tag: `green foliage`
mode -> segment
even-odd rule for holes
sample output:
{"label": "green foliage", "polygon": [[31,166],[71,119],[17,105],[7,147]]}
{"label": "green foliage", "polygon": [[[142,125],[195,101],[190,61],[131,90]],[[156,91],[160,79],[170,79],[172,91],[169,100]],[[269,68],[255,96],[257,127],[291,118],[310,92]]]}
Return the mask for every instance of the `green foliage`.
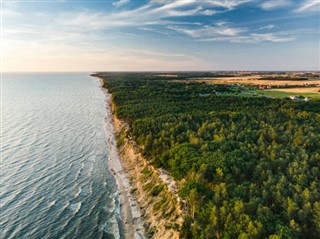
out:
{"label": "green foliage", "polygon": [[158,185],[154,187],[151,191],[151,195],[155,196],[159,195],[160,192],[164,189],[164,185]]}
{"label": "green foliage", "polygon": [[148,235],[145,235],[149,238],[152,238],[156,231],[157,230],[156,227],[152,227],[148,229],[146,234]]}
{"label": "green foliage", "polygon": [[[320,233],[320,102],[294,102],[290,100],[252,97],[237,97],[217,96],[214,92],[228,92],[228,88],[221,86],[177,82],[158,77],[153,74],[124,74],[108,73],[105,77],[105,86],[113,95],[117,116],[127,121],[130,129],[128,133],[139,145],[144,156],[155,166],[167,169],[176,180],[184,179],[178,193],[187,203],[188,214],[181,229],[181,238],[218,238],[316,238]],[[149,189],[155,195],[160,194],[161,188],[148,185]],[[168,206],[164,197],[158,204],[158,210]],[[191,77],[197,73],[182,73],[177,78]],[[146,170],[145,175],[150,176]]]}

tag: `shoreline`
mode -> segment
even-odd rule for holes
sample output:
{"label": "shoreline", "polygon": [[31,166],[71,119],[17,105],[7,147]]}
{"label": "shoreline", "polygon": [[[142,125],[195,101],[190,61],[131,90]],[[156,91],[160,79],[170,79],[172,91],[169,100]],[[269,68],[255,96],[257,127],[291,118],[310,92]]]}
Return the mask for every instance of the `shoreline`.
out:
{"label": "shoreline", "polygon": [[[105,97],[107,115],[105,121],[105,126],[107,139],[107,143],[110,149],[110,155],[108,163],[109,168],[114,177],[119,190],[120,208],[122,220],[123,238],[147,239],[145,238],[162,239],[179,239],[180,235],[179,231],[183,223],[183,203],[177,193],[178,183],[162,168],[157,169],[146,160],[140,153],[136,144],[133,140],[126,137],[126,132],[128,128],[127,124],[119,119],[113,112],[115,106],[111,99],[111,95],[106,88],[103,87],[103,79],[98,76],[93,76],[98,79]],[[116,136],[122,138],[121,145],[117,146]],[[157,188],[163,188],[156,196],[153,190]]]}
{"label": "shoreline", "polygon": [[94,77],[99,80],[101,89],[104,94],[105,98],[106,113],[105,122],[106,138],[110,154],[108,158],[108,167],[114,178],[118,189],[118,193],[120,204],[120,211],[121,229],[123,229],[122,235],[126,238],[145,239],[144,224],[138,205],[133,195],[130,193],[133,189],[130,184],[130,180],[127,176],[120,160],[120,156],[116,144],[114,122],[114,117],[112,113],[111,106],[111,95],[103,85],[103,80],[98,77]]}

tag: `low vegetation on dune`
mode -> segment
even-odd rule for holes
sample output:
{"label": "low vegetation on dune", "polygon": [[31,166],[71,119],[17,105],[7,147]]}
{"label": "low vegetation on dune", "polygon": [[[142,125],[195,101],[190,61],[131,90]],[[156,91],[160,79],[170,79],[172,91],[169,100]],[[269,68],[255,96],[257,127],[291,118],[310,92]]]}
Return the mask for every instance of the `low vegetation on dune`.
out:
{"label": "low vegetation on dune", "polygon": [[[263,97],[235,97],[225,96],[228,92],[228,88],[220,85],[210,85],[197,83],[177,82],[171,78],[139,73],[123,74],[108,73],[99,75],[104,78],[104,85],[112,94],[116,115],[127,122],[129,126],[127,136],[135,140],[144,156],[152,165],[166,169],[179,182],[179,194],[185,202],[184,224],[179,229],[181,238],[213,239],[228,238],[268,238],[272,239],[283,238],[318,238],[320,231],[320,103],[316,101],[310,102],[297,102],[287,99],[274,99]],[[161,195],[162,185],[155,187],[150,185],[149,191],[154,195]],[[223,94],[216,96],[216,91]]]}
{"label": "low vegetation on dune", "polygon": [[132,186],[131,194],[134,196],[138,203],[143,219],[145,229],[145,235],[149,238],[154,238],[179,239],[179,233],[176,229],[180,228],[183,221],[180,210],[180,204],[175,195],[167,188],[165,183],[160,178],[157,172],[136,149],[137,147],[135,143],[127,137],[127,132],[128,128],[126,124],[122,122],[117,118],[114,118],[116,128],[117,145],[124,168]]}

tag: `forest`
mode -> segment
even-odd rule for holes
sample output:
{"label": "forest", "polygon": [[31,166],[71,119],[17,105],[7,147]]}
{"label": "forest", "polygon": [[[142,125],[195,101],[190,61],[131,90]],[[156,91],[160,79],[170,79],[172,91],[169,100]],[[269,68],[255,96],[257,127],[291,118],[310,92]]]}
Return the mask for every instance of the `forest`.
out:
{"label": "forest", "polygon": [[[104,81],[104,86],[112,95],[112,100],[116,107],[115,114],[129,125],[128,137],[132,137],[139,146],[142,153],[154,166],[166,169],[179,183],[179,195],[186,201],[187,209],[183,225],[180,231],[181,238],[190,239],[229,239],[265,238],[274,239],[305,238],[316,239],[320,236],[320,101],[302,102],[295,102],[289,99],[273,99],[265,97],[252,97],[220,96],[215,92],[228,92],[228,88],[220,85],[189,82],[186,80],[182,82],[150,73],[105,73],[99,75]],[[193,77],[196,73],[181,73],[179,79]]]}

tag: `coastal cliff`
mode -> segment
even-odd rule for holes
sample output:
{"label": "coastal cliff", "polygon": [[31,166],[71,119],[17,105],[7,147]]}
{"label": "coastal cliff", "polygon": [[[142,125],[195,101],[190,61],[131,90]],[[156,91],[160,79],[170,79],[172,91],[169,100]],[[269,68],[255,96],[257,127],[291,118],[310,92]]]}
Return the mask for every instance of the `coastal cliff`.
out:
{"label": "coastal cliff", "polygon": [[109,167],[114,176],[118,186],[121,210],[122,226],[124,230],[123,236],[130,239],[137,238],[142,239],[146,238],[161,239],[178,239],[180,235],[179,231],[182,225],[183,221],[181,206],[182,202],[178,195],[176,181],[164,170],[155,168],[142,156],[136,143],[128,137],[128,132],[129,126],[115,115],[115,106],[112,100],[112,96],[103,85],[103,80],[98,78],[106,98],[106,103],[107,115],[105,123],[107,134],[107,140],[110,151]]}
{"label": "coastal cliff", "polygon": [[[169,187],[173,184],[173,180],[163,181],[164,175],[152,166],[148,164],[147,160],[140,154],[137,146],[134,141],[128,139],[127,134],[128,126],[113,114],[113,123],[116,134],[117,144],[119,151],[121,163],[132,187],[131,192],[137,201],[143,218],[145,231],[148,238],[161,239],[159,238],[174,239],[179,239],[179,231],[178,231],[182,224],[182,213],[180,207],[180,200],[174,190],[175,187]],[[112,103],[113,112],[115,107]]]}

